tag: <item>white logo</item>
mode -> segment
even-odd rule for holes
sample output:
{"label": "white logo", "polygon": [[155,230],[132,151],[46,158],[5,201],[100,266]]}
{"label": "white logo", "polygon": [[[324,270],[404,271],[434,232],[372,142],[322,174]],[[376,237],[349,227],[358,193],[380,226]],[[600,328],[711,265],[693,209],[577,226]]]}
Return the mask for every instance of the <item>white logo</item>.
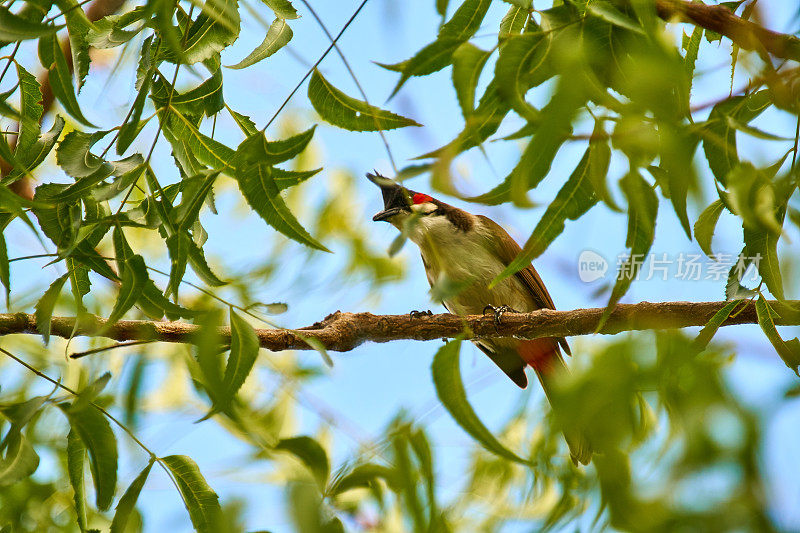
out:
{"label": "white logo", "polygon": [[590,283],[595,281],[604,277],[608,269],[608,263],[604,257],[597,253],[591,250],[583,250],[578,257],[578,272],[580,280],[586,283]]}

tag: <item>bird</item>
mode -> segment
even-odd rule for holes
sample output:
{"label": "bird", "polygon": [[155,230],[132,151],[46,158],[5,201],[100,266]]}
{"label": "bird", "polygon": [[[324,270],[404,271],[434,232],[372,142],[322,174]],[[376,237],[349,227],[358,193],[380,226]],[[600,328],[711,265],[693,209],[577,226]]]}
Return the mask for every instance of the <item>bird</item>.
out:
{"label": "bird", "polygon": [[[504,312],[528,312],[543,308],[555,309],[554,303],[541,278],[532,264],[490,287],[491,282],[521,253],[521,248],[503,228],[489,217],[473,214],[433,198],[427,194],[409,189],[376,172],[367,174],[367,178],[381,189],[384,209],[374,215],[373,220],[389,222],[419,247],[427,279],[431,287],[446,282],[460,290],[443,291],[442,303],[449,312],[460,316],[482,314],[492,308],[498,324]],[[502,338],[484,338],[473,341],[519,388],[526,388],[528,381],[525,371],[526,366],[532,367],[549,401],[556,382],[567,370],[562,351],[570,356],[570,349],[565,338],[540,338],[528,340],[506,337]],[[585,436],[576,431],[567,431],[565,435],[573,464],[588,464],[592,456],[592,448]]]}

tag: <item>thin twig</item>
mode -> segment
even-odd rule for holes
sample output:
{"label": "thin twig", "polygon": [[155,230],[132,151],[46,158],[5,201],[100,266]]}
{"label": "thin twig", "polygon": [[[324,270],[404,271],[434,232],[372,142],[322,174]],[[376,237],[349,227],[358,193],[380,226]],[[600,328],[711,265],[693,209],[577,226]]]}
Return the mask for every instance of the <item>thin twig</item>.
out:
{"label": "thin twig", "polygon": [[[38,376],[46,380],[57,387],[77,397],[79,393],[55,380],[16,356],[1,347],[0,351]],[[147,446],[143,444],[129,428],[118,420],[106,410],[93,402],[88,403],[99,411],[129,435],[134,442],[138,445],[152,457],[158,458]]]}
{"label": "thin twig", "polygon": [[[112,415],[105,409],[90,400],[89,405],[96,409],[110,420],[121,429],[141,448],[149,455],[151,461],[156,461],[166,473],[181,496],[181,498],[185,500],[180,488],[174,478],[171,471],[160,457],[159,457],[148,447],[124,424]],[[0,347],[0,351],[35,374],[61,389],[78,398],[79,393],[55,380],[16,356],[4,349]]]}
{"label": "thin twig", "polygon": [[92,349],[80,352],[73,352],[68,356],[72,359],[78,359],[90,355],[119,348],[122,348],[152,343],[154,341],[146,340],[134,341],[118,343],[111,345]]}
{"label": "thin twig", "polygon": [[343,27],[336,37],[333,39],[331,44],[314,64],[306,73],[286,98],[274,114],[267,123],[264,129],[266,130],[278,116],[294,95],[299,89],[305,81],[313,72],[316,68],[324,59],[327,55],[336,45],[338,41],[366,4],[368,0],[362,0],[359,6]]}
{"label": "thin twig", "polygon": [[42,24],[46,25],[55,20],[76,9],[80,8],[84,5],[94,0],[82,0],[76,4],[63,11],[62,11],[57,14],[42,21],[41,25]]}
{"label": "thin twig", "polygon": [[[325,34],[334,45],[335,50],[341,59],[345,67],[353,80],[365,103],[369,105],[369,101],[365,91],[356,76],[348,61],[324,23],[307,0],[301,0],[318,23]],[[398,171],[394,158],[384,131],[380,126],[377,131],[383,143],[392,167],[396,174]]]}
{"label": "thin twig", "polygon": [[14,50],[12,52],[8,57],[8,60],[5,67],[0,75],[0,83],[1,83],[11,64],[14,60],[15,56],[21,45],[21,41],[18,41],[15,46]]}

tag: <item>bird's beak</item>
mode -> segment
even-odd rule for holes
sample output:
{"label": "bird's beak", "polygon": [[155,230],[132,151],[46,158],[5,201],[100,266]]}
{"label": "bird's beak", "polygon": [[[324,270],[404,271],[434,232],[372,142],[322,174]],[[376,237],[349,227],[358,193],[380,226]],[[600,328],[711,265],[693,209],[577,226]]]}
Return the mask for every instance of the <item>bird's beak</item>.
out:
{"label": "bird's beak", "polygon": [[388,221],[394,216],[404,211],[409,211],[408,193],[405,188],[401,186],[392,180],[376,173],[374,174],[369,173],[365,176],[372,182],[380,187],[384,203],[384,209],[373,216],[373,221]]}
{"label": "bird's beak", "polygon": [[373,217],[373,221],[388,221],[389,219],[402,211],[402,209],[397,207],[385,209],[377,213]]}

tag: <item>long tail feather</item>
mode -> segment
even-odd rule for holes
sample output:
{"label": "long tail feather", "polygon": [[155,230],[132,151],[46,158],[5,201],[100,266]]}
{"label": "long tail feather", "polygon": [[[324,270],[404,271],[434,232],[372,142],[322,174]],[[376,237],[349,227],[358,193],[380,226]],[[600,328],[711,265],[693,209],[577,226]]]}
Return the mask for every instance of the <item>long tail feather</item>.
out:
{"label": "long tail feather", "polygon": [[[554,339],[544,338],[521,342],[519,346],[519,353],[523,360],[534,369],[548,400],[552,405],[552,391],[559,376],[569,372],[557,343]],[[564,435],[568,445],[573,463],[588,464],[592,457],[592,448],[587,438],[582,433],[575,431],[566,431]]]}

